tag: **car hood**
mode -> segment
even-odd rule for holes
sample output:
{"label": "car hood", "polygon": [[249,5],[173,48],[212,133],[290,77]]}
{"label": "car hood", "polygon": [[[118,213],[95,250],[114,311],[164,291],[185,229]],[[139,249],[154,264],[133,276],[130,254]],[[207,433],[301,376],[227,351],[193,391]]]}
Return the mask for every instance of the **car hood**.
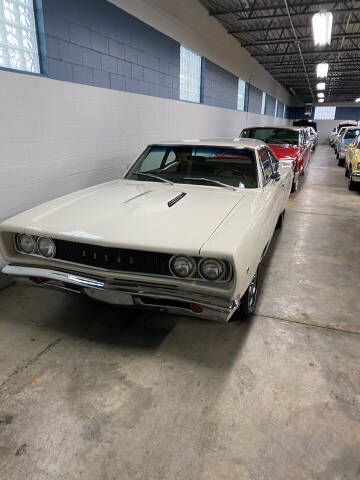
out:
{"label": "car hood", "polygon": [[301,149],[299,146],[287,144],[285,145],[273,144],[269,144],[270,147],[276,156],[279,160],[283,160],[296,159],[301,153]]}
{"label": "car hood", "polygon": [[46,203],[9,219],[1,225],[1,230],[21,232],[37,235],[47,235],[54,238],[92,244],[175,253],[181,252],[195,255],[199,253],[201,247],[231,211],[245,196],[244,192],[227,190],[219,187],[174,184],[170,185],[153,182],[140,182],[123,179],[88,188]]}

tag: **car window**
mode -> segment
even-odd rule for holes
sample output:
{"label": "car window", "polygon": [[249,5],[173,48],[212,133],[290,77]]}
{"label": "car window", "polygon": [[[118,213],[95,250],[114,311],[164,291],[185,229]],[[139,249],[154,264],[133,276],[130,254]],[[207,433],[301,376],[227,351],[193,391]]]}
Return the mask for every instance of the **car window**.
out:
{"label": "car window", "polygon": [[[139,181],[161,181],[161,178],[175,183],[182,183],[217,186],[216,181],[239,188],[258,188],[257,168],[254,149],[248,148],[214,147],[184,145],[174,146],[163,146],[150,146],[141,156],[125,177]],[[146,173],[151,175],[140,175],[136,172]],[[152,178],[152,174],[159,178]]]}
{"label": "car window", "polygon": [[260,127],[256,128],[249,128],[245,129],[241,132],[240,137],[245,138],[251,138],[261,140],[267,143],[274,144],[298,144],[298,131],[287,128],[276,127],[272,128],[264,127]]}
{"label": "car window", "polygon": [[272,168],[269,153],[268,155],[267,149],[263,148],[262,147],[259,151],[259,158],[262,169],[264,181],[264,184],[267,184],[270,180],[272,172]]}
{"label": "car window", "polygon": [[273,169],[273,171],[277,171],[279,164],[279,162],[275,155],[271,150],[271,149],[268,148],[266,149],[270,159],[271,165]]}
{"label": "car window", "polygon": [[345,139],[353,139],[357,137],[359,135],[360,131],[359,129],[351,129],[346,132],[344,136]]}

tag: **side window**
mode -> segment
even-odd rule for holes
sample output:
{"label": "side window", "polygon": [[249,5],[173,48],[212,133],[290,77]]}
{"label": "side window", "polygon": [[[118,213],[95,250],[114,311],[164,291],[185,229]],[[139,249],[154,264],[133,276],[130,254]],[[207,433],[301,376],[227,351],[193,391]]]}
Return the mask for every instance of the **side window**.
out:
{"label": "side window", "polygon": [[269,147],[268,149],[267,147],[267,152],[270,158],[270,160],[272,167],[273,171],[277,171],[279,166],[279,162],[275,155],[274,154]]}
{"label": "side window", "polygon": [[259,150],[258,155],[259,153],[259,158],[262,169],[264,181],[264,184],[267,184],[270,180],[270,179],[272,172],[272,168],[270,158],[267,152],[267,149],[263,148]]}

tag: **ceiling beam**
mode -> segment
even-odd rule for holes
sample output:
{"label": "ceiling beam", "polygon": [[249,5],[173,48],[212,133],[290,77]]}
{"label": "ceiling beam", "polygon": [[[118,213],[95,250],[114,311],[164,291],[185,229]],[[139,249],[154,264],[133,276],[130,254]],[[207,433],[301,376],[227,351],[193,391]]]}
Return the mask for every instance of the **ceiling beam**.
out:
{"label": "ceiling beam", "polygon": [[[291,67],[301,67],[302,63],[298,61],[283,63],[279,62],[261,62],[262,65],[270,70],[277,69],[283,70],[284,68]],[[360,57],[356,57],[352,58],[345,58],[341,60],[330,60],[332,66],[335,65],[345,66],[349,63],[353,64],[360,63]],[[320,61],[309,61],[305,63],[308,66],[316,66]]]}
{"label": "ceiling beam", "polygon": [[[275,17],[274,16],[270,14],[266,15],[249,17],[245,17],[237,18],[236,22],[247,22],[257,20],[270,20]],[[360,11],[360,7],[351,7],[353,8],[332,9],[332,13],[348,13],[348,14],[352,12]],[[293,18],[294,17],[299,16],[303,17],[304,16],[310,16],[315,15],[313,14],[317,12],[307,12],[299,13],[296,12],[292,13]],[[288,14],[277,14],[275,19],[288,18]],[[267,10],[271,10],[274,8],[272,7]],[[231,13],[235,13],[237,12],[233,12]]]}
{"label": "ceiling beam", "polygon": [[[246,48],[249,47],[254,47],[264,45],[269,45],[282,43],[283,44],[290,43],[294,43],[295,41],[294,37],[286,37],[284,38],[273,39],[265,40],[255,40],[257,41],[247,43],[241,42],[241,46]],[[332,37],[333,39],[342,38],[360,38],[360,31],[355,33],[349,33],[333,34]],[[298,36],[298,41],[304,42],[313,41],[313,36]]]}
{"label": "ceiling beam", "polygon": [[[303,55],[323,55],[344,53],[359,52],[360,50],[359,48],[353,48],[349,49],[345,49],[327,50],[317,50],[307,51],[303,52]],[[283,53],[279,52],[273,53],[266,53],[252,54],[252,56],[256,58],[263,57],[271,57],[275,56],[276,57],[293,56],[298,54],[298,52],[294,51],[296,52],[291,52]],[[329,63],[331,63],[331,59],[329,59]]]}
{"label": "ceiling beam", "polygon": [[[260,6],[256,8],[243,6],[242,8],[230,9],[215,11],[217,10],[210,10],[209,13],[210,16],[220,16],[229,14],[250,13],[265,11],[276,9],[284,9],[284,3],[279,3],[269,6]],[[301,7],[313,7],[327,5],[333,5],[335,1],[323,0],[314,0],[316,1],[306,3],[304,2],[300,5],[291,5],[290,8]]]}
{"label": "ceiling beam", "polygon": [[[237,30],[228,30],[227,34],[233,34],[254,33],[259,33],[259,28],[257,27],[258,28],[253,28]],[[291,28],[288,25],[284,26],[267,27],[265,31],[277,31],[282,29],[284,28],[289,29]],[[311,28],[311,24],[309,22],[305,24],[300,24],[296,25],[294,24],[295,29],[310,28]],[[343,22],[333,22],[333,28],[339,26],[343,26]],[[355,21],[353,22],[349,22],[348,26],[355,25],[359,25],[359,21]],[[277,20],[277,15],[276,18]]]}

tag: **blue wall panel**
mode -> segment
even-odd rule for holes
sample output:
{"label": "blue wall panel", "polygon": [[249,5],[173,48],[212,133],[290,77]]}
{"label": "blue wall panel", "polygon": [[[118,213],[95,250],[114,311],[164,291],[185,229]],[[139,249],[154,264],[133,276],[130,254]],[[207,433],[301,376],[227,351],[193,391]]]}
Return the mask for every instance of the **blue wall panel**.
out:
{"label": "blue wall panel", "polygon": [[261,112],[262,96],[262,91],[254,86],[250,84],[249,87],[248,107],[248,111],[252,113],[256,113],[260,114]]}
{"label": "blue wall panel", "polygon": [[49,77],[57,79],[76,82],[85,84],[177,99],[179,98],[179,43],[108,2],[104,0],[64,0],[60,2],[53,0],[43,0],[44,24]]}
{"label": "blue wall panel", "polygon": [[265,113],[266,115],[275,116],[275,111],[276,99],[270,95],[268,93],[266,96]]}
{"label": "blue wall panel", "polygon": [[284,108],[285,106],[283,102],[279,101],[278,102],[278,108],[276,114],[277,117],[282,118],[283,118],[284,112]]}
{"label": "blue wall panel", "polygon": [[234,75],[208,60],[204,61],[204,76],[203,103],[210,105],[233,109],[237,109],[238,78]]}
{"label": "blue wall panel", "polygon": [[342,120],[360,120],[360,107],[337,107],[336,110],[335,115],[335,119]]}

